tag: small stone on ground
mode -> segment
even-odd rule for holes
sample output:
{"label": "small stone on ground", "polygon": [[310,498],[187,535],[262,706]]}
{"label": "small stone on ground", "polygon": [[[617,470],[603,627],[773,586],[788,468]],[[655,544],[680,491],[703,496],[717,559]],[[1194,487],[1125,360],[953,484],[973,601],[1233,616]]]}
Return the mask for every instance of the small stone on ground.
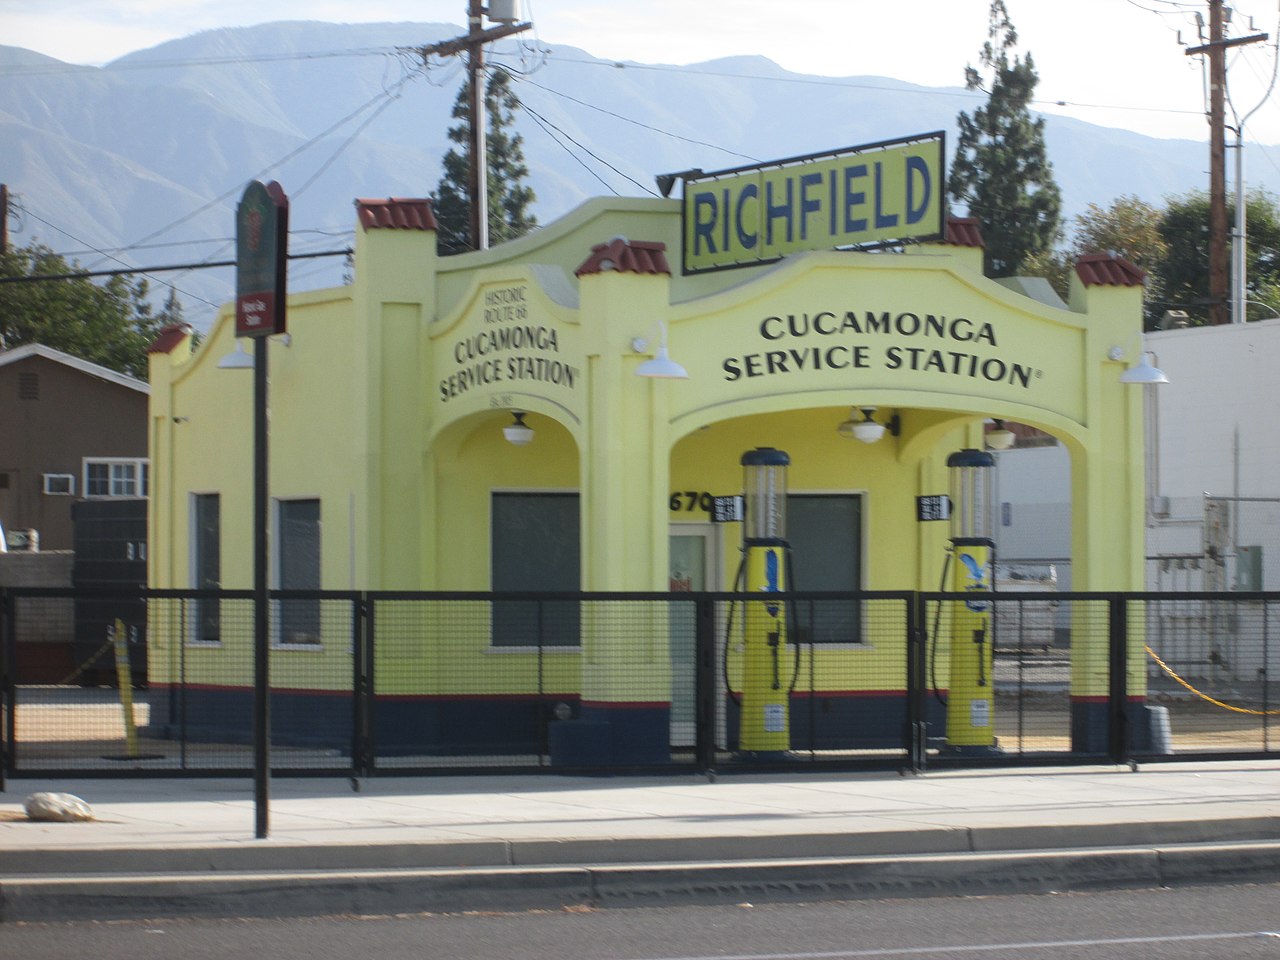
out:
{"label": "small stone on ground", "polygon": [[94,819],[92,808],[83,800],[71,794],[48,792],[30,794],[24,801],[24,808],[29,819],[38,821],[69,822],[90,821]]}

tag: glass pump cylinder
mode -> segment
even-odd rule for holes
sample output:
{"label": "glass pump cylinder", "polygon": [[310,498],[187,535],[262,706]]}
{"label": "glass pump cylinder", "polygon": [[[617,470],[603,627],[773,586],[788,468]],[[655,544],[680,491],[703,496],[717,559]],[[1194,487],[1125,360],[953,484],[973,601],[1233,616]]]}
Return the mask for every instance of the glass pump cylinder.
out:
{"label": "glass pump cylinder", "polygon": [[744,472],[745,513],[744,542],[786,542],[786,472],[791,460],[785,452],[772,448],[758,448],[742,454],[741,462]]}
{"label": "glass pump cylinder", "polygon": [[950,474],[951,522],[951,539],[956,542],[994,541],[994,473],[995,457],[988,452],[975,449],[964,449],[949,455],[947,462]]}

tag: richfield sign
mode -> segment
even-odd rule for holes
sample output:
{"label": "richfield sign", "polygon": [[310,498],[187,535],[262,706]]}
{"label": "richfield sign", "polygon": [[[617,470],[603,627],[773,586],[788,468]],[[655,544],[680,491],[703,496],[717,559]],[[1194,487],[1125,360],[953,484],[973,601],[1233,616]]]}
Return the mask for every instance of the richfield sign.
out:
{"label": "richfield sign", "polygon": [[253,180],[247,187],[237,208],[236,219],[237,261],[236,336],[268,336],[285,332],[286,275],[288,232],[288,200],[279,184],[274,181],[266,185]]}
{"label": "richfield sign", "polygon": [[796,251],[841,248],[866,249],[942,237],[944,222],[944,133],[938,132],[915,137],[685,178],[683,198],[683,269],[686,274],[773,261]]}

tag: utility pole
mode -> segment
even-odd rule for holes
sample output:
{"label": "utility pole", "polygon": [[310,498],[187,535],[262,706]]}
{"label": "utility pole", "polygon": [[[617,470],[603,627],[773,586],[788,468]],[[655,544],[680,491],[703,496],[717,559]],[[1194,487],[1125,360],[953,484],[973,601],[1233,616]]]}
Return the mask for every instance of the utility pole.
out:
{"label": "utility pole", "polygon": [[[529,29],[533,25],[528,22],[518,23],[520,13],[518,0],[490,0],[488,8],[484,7],[481,0],[468,0],[468,33],[464,36],[417,49],[424,63],[430,55],[448,56],[467,51],[468,108],[470,113],[468,148],[468,195],[470,218],[470,238],[476,250],[488,249],[487,156],[483,44]],[[486,17],[503,25],[484,29],[482,20]]]}
{"label": "utility pole", "polygon": [[8,228],[9,196],[7,184],[0,183],[0,256],[8,252]]}
{"label": "utility pole", "polygon": [[1227,215],[1225,173],[1225,122],[1226,48],[1267,39],[1265,34],[1224,40],[1223,32],[1224,20],[1223,0],[1209,0],[1209,43],[1186,49],[1186,55],[1207,54],[1209,71],[1210,175],[1209,219],[1209,318],[1212,325],[1227,324],[1231,318],[1228,309],[1229,292],[1227,246]]}
{"label": "utility pole", "polygon": [[1210,128],[1209,291],[1210,300],[1209,315],[1211,325],[1225,324],[1228,319],[1226,307],[1228,291],[1227,252],[1227,219],[1225,185],[1225,87],[1226,75],[1225,50],[1223,46],[1223,0],[1210,0],[1210,47],[1209,52]]}

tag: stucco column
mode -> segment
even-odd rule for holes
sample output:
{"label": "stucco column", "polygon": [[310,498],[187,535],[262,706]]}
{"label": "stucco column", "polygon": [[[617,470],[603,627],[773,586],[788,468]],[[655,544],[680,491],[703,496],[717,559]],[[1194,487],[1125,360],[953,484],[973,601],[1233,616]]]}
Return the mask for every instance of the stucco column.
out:
{"label": "stucco column", "polygon": [[364,430],[349,440],[358,463],[348,500],[340,509],[354,542],[350,546],[351,587],[377,586],[382,589],[422,589],[435,573],[423,570],[427,503],[422,496],[424,447],[421,418],[430,371],[424,369],[428,321],[434,302],[437,264],[436,225],[429,199],[357,199],[357,229],[352,290],[354,313],[348,358],[356,418]]}
{"label": "stucco column", "polygon": [[[669,281],[664,262],[640,259],[650,270],[626,269],[637,246],[615,239],[618,250],[596,250],[593,260],[613,265],[580,272],[580,309],[587,342],[588,398],[581,462],[581,582],[584,591],[665,591],[667,587],[669,438],[666,397],[681,383],[639,377],[634,372],[657,344],[658,324],[668,311]],[[660,763],[669,761],[670,673],[667,605],[659,601],[603,601],[584,605],[582,617],[581,719],[561,735],[580,739],[560,752],[557,762]],[[646,351],[638,354],[631,343],[637,336],[648,341]],[[644,245],[640,252],[661,255],[661,246]]]}
{"label": "stucco column", "polygon": [[[1141,273],[1137,282],[1079,283],[1072,289],[1072,307],[1084,307],[1090,318],[1085,340],[1086,432],[1083,445],[1072,449],[1072,585],[1076,591],[1108,593],[1143,590],[1145,554],[1144,415],[1143,391],[1152,388],[1121,383],[1119,379],[1127,366],[1137,362],[1141,349]],[[1100,601],[1073,604],[1071,666],[1072,746],[1074,751],[1100,753],[1107,751],[1110,680],[1108,608]],[[1149,728],[1145,706],[1144,634],[1140,612],[1129,605],[1127,689],[1131,742],[1141,749],[1149,740]],[[1089,270],[1078,268],[1078,281],[1118,266],[1134,269],[1119,259],[1095,257]],[[1110,360],[1113,348],[1119,348],[1120,360]]]}
{"label": "stucco column", "polygon": [[[164,328],[148,348],[149,393],[149,421],[150,495],[147,503],[149,536],[148,567],[148,585],[153,588],[177,588],[189,585],[178,580],[174,528],[186,518],[178,516],[180,497],[175,487],[174,434],[181,425],[174,404],[174,378],[179,368],[192,358],[191,328],[184,324],[173,324]],[[181,680],[177,659],[184,641],[182,617],[177,603],[148,604],[148,678],[154,690]],[[168,697],[155,696],[149,723],[158,727],[170,722]]]}

